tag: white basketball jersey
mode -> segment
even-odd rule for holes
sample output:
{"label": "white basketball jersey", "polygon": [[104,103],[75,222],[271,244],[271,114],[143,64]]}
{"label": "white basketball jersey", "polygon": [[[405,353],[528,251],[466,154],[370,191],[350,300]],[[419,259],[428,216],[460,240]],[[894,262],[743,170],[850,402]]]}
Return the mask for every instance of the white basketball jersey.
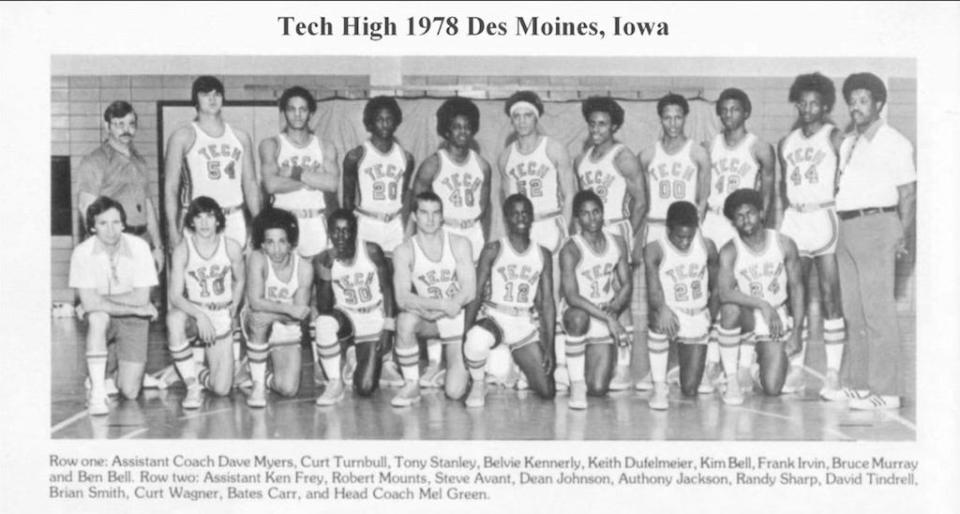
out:
{"label": "white basketball jersey", "polygon": [[437,262],[428,258],[421,248],[415,235],[412,239],[414,251],[414,258],[412,276],[414,290],[421,296],[437,299],[452,298],[460,291],[456,268],[456,261],[450,246],[450,236],[448,232],[443,230],[442,238],[443,244],[441,256]]}
{"label": "white basketball jersey", "polygon": [[825,124],[821,129],[809,137],[804,136],[802,129],[798,128],[789,134],[782,145],[782,157],[786,164],[785,174],[787,197],[791,205],[828,202],[834,200],[835,183],[838,159],[830,138],[835,127],[831,124]]}
{"label": "white basketball jersey", "polygon": [[199,304],[228,304],[232,303],[233,285],[232,265],[226,249],[226,239],[222,234],[217,236],[217,246],[212,255],[208,258],[200,254],[195,245],[193,235],[188,234],[184,239],[187,244],[187,258],[184,274],[186,297],[192,302]]}
{"label": "white basketball jersey", "polygon": [[300,257],[295,253],[290,256],[293,261],[292,272],[289,281],[285,282],[281,281],[274,271],[273,264],[269,257],[264,253],[268,269],[267,276],[264,285],[265,299],[269,301],[285,304],[292,304],[293,302],[295,293],[299,286],[299,271]]}
{"label": "white basketball jersey", "polygon": [[191,123],[195,133],[195,141],[186,154],[185,158],[189,173],[191,200],[200,196],[207,196],[214,199],[224,209],[241,205],[244,201],[242,183],[243,146],[229,125],[224,122],[224,133],[219,137],[213,137],[204,132],[196,122]]}
{"label": "white basketball jersey", "polygon": [[686,252],[682,252],[673,245],[666,235],[659,240],[659,244],[662,251],[662,258],[658,271],[666,305],[672,308],[699,310],[707,306],[709,295],[708,254],[702,236],[699,231]]}
{"label": "white basketball jersey", "polygon": [[605,240],[605,248],[603,252],[598,254],[580,234],[570,237],[580,250],[580,259],[575,268],[579,294],[589,300],[596,305],[608,304],[615,296],[614,284],[617,266],[620,260],[620,248],[612,236],[604,231],[602,233]]}
{"label": "white basketball jersey", "polygon": [[667,153],[660,140],[656,142],[653,157],[647,169],[650,205],[647,219],[661,221],[665,220],[670,204],[677,201],[687,201],[695,204],[698,181],[698,167],[691,154],[693,140],[688,140],[684,146],[675,154],[671,155]]}
{"label": "white basketball jersey", "polygon": [[629,216],[627,188],[626,180],[616,166],[615,159],[622,148],[623,144],[616,144],[596,162],[592,158],[594,147],[588,149],[578,166],[576,171],[582,190],[590,189],[600,197],[604,205],[605,221],[617,221]]}
{"label": "white basketball jersey", "polygon": [[390,151],[385,154],[381,152],[368,140],[364,142],[364,154],[358,166],[358,185],[359,197],[358,207],[364,211],[386,215],[394,215],[402,209],[403,180],[407,164],[405,153],[402,147],[395,140]]}
{"label": "white basketball jersey", "polygon": [[466,162],[462,164],[455,163],[446,150],[441,149],[437,152],[439,159],[439,170],[432,184],[433,191],[442,199],[444,218],[461,221],[478,219],[481,215],[480,195],[484,180],[484,175],[478,159],[477,153],[470,149]]}
{"label": "white basketball jersey", "polygon": [[559,172],[547,155],[546,151],[548,140],[547,136],[540,136],[540,142],[533,152],[527,155],[521,154],[517,142],[512,142],[506,165],[506,175],[512,182],[513,189],[529,198],[533,206],[534,215],[539,216],[561,210],[560,195]]}
{"label": "white basketball jersey", "polygon": [[351,265],[341,260],[334,259],[331,269],[331,281],[337,306],[351,310],[365,310],[375,306],[382,301],[382,291],[376,266],[368,256],[366,246],[366,242],[358,238],[356,248],[354,261]]}
{"label": "white basketball jersey", "polygon": [[723,134],[716,135],[710,147],[711,171],[711,187],[708,199],[708,206],[715,209],[722,209],[727,196],[732,192],[742,188],[755,189],[759,164],[754,157],[751,150],[756,140],[756,136],[749,132],[735,148],[729,148],[726,143]]}
{"label": "white basketball jersey", "polygon": [[751,296],[763,299],[775,308],[781,305],[787,300],[787,281],[783,251],[780,245],[777,232],[767,228],[765,248],[758,253],[748,247],[739,236],[733,238],[737,251],[737,257],[733,267],[738,289],[742,292]]}
{"label": "white basketball jersey", "polygon": [[[291,142],[286,135],[281,133],[277,138],[279,145],[279,151],[277,162],[280,176],[290,177],[292,173],[308,173],[317,172],[322,169],[323,157],[322,149],[319,139],[316,135],[311,135],[306,146],[300,147]],[[274,207],[290,210],[325,209],[325,201],[323,191],[304,187],[298,190],[286,193],[279,193],[274,195]]]}
{"label": "white basketball jersey", "polygon": [[524,253],[518,253],[511,245],[507,237],[500,240],[500,250],[491,270],[489,295],[487,299],[497,305],[524,310],[532,310],[534,306],[533,302],[538,291],[540,279],[544,264],[541,250],[539,245],[532,241]]}

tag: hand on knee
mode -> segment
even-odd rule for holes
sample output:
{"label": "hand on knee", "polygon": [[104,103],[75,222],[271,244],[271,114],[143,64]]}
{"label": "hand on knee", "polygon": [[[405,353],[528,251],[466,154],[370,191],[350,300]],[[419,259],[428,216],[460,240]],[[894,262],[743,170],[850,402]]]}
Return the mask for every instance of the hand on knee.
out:
{"label": "hand on knee", "polygon": [[568,335],[575,336],[580,336],[586,334],[589,328],[590,320],[589,314],[581,309],[575,308],[568,308],[563,315],[563,325]]}

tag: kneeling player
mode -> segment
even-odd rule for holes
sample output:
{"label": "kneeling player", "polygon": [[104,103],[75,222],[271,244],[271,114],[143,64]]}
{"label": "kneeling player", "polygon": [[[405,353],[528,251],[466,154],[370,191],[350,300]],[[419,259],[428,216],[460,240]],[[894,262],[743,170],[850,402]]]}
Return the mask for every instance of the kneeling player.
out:
{"label": "kneeling player", "polygon": [[649,243],[645,248],[644,261],[646,269],[650,315],[648,343],[654,389],[649,403],[651,408],[660,410],[668,408],[666,376],[669,341],[678,341],[681,391],[686,396],[696,395],[703,373],[710,325],[718,306],[716,301],[710,301],[716,278],[718,258],[714,244],[698,232],[698,210],[694,204],[682,201],[671,204],[667,211],[666,222],[666,235]]}
{"label": "kneeling player", "polygon": [[[167,316],[169,348],[177,369],[187,387],[187,394],[182,404],[185,409],[195,409],[201,406],[203,387],[221,396],[230,393],[234,370],[232,346],[233,321],[243,296],[245,277],[242,250],[239,243],[222,235],[226,224],[222,209],[211,197],[199,196],[190,203],[184,221],[186,228],[183,239],[173,252],[171,267],[169,296],[172,306]],[[190,346],[191,339],[198,339],[204,348],[209,369],[202,369],[198,376]]]}
{"label": "kneeling player", "polygon": [[567,367],[570,379],[570,391],[569,408],[585,409],[587,394],[599,396],[607,393],[616,361],[616,348],[613,343],[624,345],[629,343],[627,330],[618,322],[619,317],[630,301],[632,285],[625,244],[622,237],[611,234],[603,229],[603,202],[594,192],[587,190],[576,194],[573,201],[573,210],[582,232],[571,237],[564,245],[560,255],[562,290],[568,307],[563,314],[563,322],[567,333],[566,346]]}
{"label": "kneeling player", "polygon": [[[759,380],[765,395],[780,395],[789,364],[788,355],[800,350],[800,330],[792,330],[792,318],[788,317],[786,304],[789,295],[792,314],[795,319],[802,319],[804,312],[804,297],[799,258],[796,246],[790,238],[775,231],[763,229],[763,203],[760,193],[751,189],[740,189],[730,194],[724,202],[724,213],[737,230],[737,235],[720,250],[720,266],[718,282],[719,295],[722,303],[719,336],[721,362],[728,378],[724,402],[730,404],[743,403],[740,381],[750,379],[750,369],[755,358],[750,346],[755,341],[757,359],[759,363]],[[741,330],[745,344],[741,347]]]}
{"label": "kneeling player", "polygon": [[316,321],[316,346],[321,365],[330,380],[325,391],[316,401],[317,406],[333,405],[342,399],[344,391],[340,367],[341,349],[352,345],[356,347],[357,369],[353,376],[353,384],[358,395],[369,396],[375,390],[381,370],[379,357],[390,348],[395,322],[395,307],[389,266],[381,248],[377,244],[358,239],[358,220],[350,210],[338,209],[331,214],[327,221],[332,247],[315,258],[313,262],[317,279],[317,304],[320,314]]}
{"label": "kneeling player", "polygon": [[468,375],[463,360],[461,341],[464,333],[464,306],[475,298],[475,273],[469,239],[450,233],[443,228],[443,204],[436,194],[428,191],[416,195],[413,200],[411,216],[416,225],[416,233],[400,245],[394,253],[395,270],[394,287],[398,307],[404,310],[397,317],[397,356],[405,382],[404,386],[392,400],[391,405],[399,407],[408,406],[420,400],[418,335],[439,338],[444,345],[447,369],[444,387],[448,398],[460,398],[466,391]]}
{"label": "kneeling player", "polygon": [[[268,387],[282,396],[294,396],[299,391],[301,363],[300,343],[303,331],[316,316],[309,304],[310,291],[313,281],[313,270],[309,262],[295,252],[299,237],[299,230],[296,217],[288,211],[270,208],[263,211],[255,218],[253,229],[253,251],[250,256],[247,274],[247,294],[248,310],[244,320],[248,331],[247,343],[253,386],[247,399],[248,407],[264,407],[266,403],[266,391]],[[269,377],[266,373],[266,362],[268,355],[272,359],[273,373]]]}
{"label": "kneeling player", "polygon": [[[507,198],[503,207],[508,233],[508,237],[487,244],[480,256],[477,274],[478,293],[489,289],[489,295],[478,294],[476,300],[468,306],[465,321],[470,328],[466,334],[463,353],[472,379],[471,391],[466,401],[467,407],[480,407],[484,405],[485,383],[484,378],[486,361],[491,349],[503,343],[509,347],[514,359],[527,378],[528,383],[542,398],[549,399],[555,396],[555,385],[553,381],[555,313],[552,280],[552,256],[549,250],[530,241],[530,230],[533,220],[533,206],[529,199],[519,193]],[[476,321],[478,312],[482,312],[481,319]]]}

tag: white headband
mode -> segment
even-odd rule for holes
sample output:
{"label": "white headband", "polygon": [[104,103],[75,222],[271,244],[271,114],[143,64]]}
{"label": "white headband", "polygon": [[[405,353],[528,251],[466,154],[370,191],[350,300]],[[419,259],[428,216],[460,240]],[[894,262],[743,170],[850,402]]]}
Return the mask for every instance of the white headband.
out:
{"label": "white headband", "polygon": [[510,108],[510,113],[511,117],[517,113],[517,111],[532,111],[535,116],[539,117],[539,111],[536,106],[529,102],[525,101],[516,101]]}

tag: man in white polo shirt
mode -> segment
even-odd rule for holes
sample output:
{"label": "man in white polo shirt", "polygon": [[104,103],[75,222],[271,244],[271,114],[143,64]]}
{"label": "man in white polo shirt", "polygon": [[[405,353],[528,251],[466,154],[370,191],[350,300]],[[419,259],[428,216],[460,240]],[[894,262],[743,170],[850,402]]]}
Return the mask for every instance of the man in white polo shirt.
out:
{"label": "man in white polo shirt", "polygon": [[912,144],[902,135],[879,118],[886,101],[887,91],[881,79],[870,73],[855,73],[846,78],[842,89],[855,129],[844,138],[840,150],[840,175],[836,199],[840,228],[837,252],[843,307],[848,329],[848,338],[841,369],[841,382],[843,386],[832,399],[841,400],[848,399],[850,408],[869,410],[899,408],[901,388],[901,346],[894,293],[895,260],[907,255],[905,235],[911,232],[915,220],[916,178]]}

